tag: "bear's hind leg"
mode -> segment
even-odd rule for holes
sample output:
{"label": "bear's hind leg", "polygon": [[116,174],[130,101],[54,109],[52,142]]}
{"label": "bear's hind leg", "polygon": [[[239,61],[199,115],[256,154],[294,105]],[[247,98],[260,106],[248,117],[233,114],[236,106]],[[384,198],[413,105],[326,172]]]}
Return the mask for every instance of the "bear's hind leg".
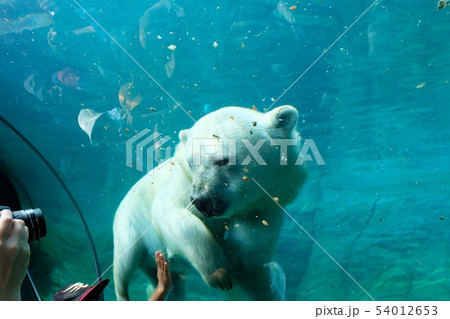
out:
{"label": "bear's hind leg", "polygon": [[130,280],[132,274],[129,270],[125,270],[126,266],[124,267],[123,263],[116,263],[114,266],[114,281],[116,297],[118,301],[128,301],[129,299],[129,295],[128,288]]}
{"label": "bear's hind leg", "polygon": [[169,292],[168,295],[167,299],[173,301],[184,301],[186,297],[185,286],[185,281],[179,273],[175,272],[171,272],[172,282],[172,287]]}
{"label": "bear's hind leg", "polygon": [[157,270],[154,259],[152,258],[151,258],[150,254],[146,254],[144,258],[142,258],[142,263],[141,261],[140,269],[146,276],[149,280],[150,282],[147,288],[147,292],[149,298],[151,295],[154,291],[157,286],[158,282],[157,275]]}
{"label": "bear's hind leg", "polygon": [[284,271],[278,263],[274,262],[270,262],[259,266],[250,267],[251,271],[244,276],[240,276],[241,283],[244,289],[253,300],[278,300],[276,301],[284,300],[285,296],[285,276]]}
{"label": "bear's hind leg", "polygon": [[135,272],[138,268],[141,263],[142,253],[142,248],[138,243],[126,249],[121,250],[118,246],[119,245],[115,246],[114,261],[114,281],[115,289],[117,300],[129,300],[129,284]]}

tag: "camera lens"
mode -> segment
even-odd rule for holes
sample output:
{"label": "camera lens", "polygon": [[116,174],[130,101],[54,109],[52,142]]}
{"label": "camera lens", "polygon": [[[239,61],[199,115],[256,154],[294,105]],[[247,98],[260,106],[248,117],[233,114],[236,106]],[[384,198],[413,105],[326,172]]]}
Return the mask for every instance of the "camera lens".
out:
{"label": "camera lens", "polygon": [[20,219],[24,221],[28,229],[29,233],[29,242],[33,241],[46,236],[47,231],[44,216],[39,208],[34,209],[29,209],[17,211],[13,211],[13,219]]}

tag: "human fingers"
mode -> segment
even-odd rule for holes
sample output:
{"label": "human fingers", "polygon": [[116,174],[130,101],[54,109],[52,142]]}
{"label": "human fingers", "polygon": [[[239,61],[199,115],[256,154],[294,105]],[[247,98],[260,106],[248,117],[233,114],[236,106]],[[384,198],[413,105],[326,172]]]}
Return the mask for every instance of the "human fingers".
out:
{"label": "human fingers", "polygon": [[28,244],[29,234],[29,230],[27,226],[26,225],[23,229],[22,236],[22,241],[27,242]]}
{"label": "human fingers", "polygon": [[157,268],[160,268],[161,266],[160,258],[161,254],[159,251],[156,251],[155,254],[155,261]]}
{"label": "human fingers", "polygon": [[12,218],[12,211],[8,209],[4,209],[0,211],[0,220],[3,215],[3,218],[8,218],[6,217]]}
{"label": "human fingers", "polygon": [[29,231],[25,224],[23,220],[13,220],[13,224],[11,230],[10,241],[15,242],[20,252],[20,261],[24,267],[28,266],[30,255],[30,247],[28,241],[29,235]]}
{"label": "human fingers", "polygon": [[10,238],[13,240],[28,242],[28,229],[25,225],[25,221],[18,219],[14,219],[12,222],[10,234]]}
{"label": "human fingers", "polygon": [[13,220],[13,225],[12,227],[10,239],[12,240],[16,240],[19,244],[22,250],[22,261],[28,264],[28,260],[30,255],[30,247],[28,243],[29,233],[28,227],[25,224],[23,220],[16,219],[18,220]]}
{"label": "human fingers", "polygon": [[0,240],[4,240],[8,239],[11,231],[13,220],[12,216],[12,212],[9,210],[2,210],[0,213]]}
{"label": "human fingers", "polygon": [[160,254],[159,257],[159,267],[162,269],[164,269],[164,263],[165,263],[163,254]]}

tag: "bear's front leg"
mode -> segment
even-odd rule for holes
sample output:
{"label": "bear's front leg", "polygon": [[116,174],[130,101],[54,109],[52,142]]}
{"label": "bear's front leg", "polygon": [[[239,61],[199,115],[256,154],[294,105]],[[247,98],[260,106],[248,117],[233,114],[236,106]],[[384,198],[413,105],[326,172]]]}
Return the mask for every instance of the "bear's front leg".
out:
{"label": "bear's front leg", "polygon": [[173,223],[162,222],[160,228],[164,233],[164,237],[170,250],[176,255],[180,255],[190,262],[195,269],[199,272],[205,282],[212,287],[219,287],[224,290],[228,290],[232,288],[232,282],[223,250],[209,230],[202,221],[190,212],[184,209],[181,211],[173,212],[181,222]]}
{"label": "bear's front leg", "polygon": [[227,268],[223,267],[222,267],[212,272],[214,273],[210,276],[208,284],[213,287],[219,287],[223,290],[231,290],[232,288],[232,282],[231,277]]}

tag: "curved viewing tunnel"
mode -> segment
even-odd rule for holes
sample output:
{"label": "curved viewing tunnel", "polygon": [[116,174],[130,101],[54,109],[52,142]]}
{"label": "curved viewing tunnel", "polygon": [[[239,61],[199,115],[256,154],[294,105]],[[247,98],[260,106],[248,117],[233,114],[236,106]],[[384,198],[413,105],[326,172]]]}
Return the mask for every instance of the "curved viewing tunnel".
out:
{"label": "curved viewing tunnel", "polygon": [[[0,0],[0,204],[15,210],[40,207],[45,217],[48,235],[30,243],[32,254],[27,278],[22,288],[23,300],[51,300],[55,292],[73,282],[92,284],[103,277],[112,280],[104,292],[104,300],[116,300],[113,271],[114,257],[113,224],[116,209],[133,185],[174,153],[182,129],[190,129],[201,118],[225,106],[239,106],[264,113],[283,105],[293,105],[300,114],[295,128],[300,132],[308,174],[300,194],[284,206],[283,192],[266,207],[283,220],[279,230],[264,219],[258,226],[276,237],[272,259],[263,266],[279,275],[276,280],[285,300],[446,300],[450,298],[449,204],[450,68],[447,57],[450,8],[431,1],[423,2],[326,0],[302,1],[287,0],[211,1],[197,0],[121,1]],[[177,264],[176,281],[184,284],[183,300],[224,300],[236,298],[217,288],[210,287],[189,262],[180,263],[166,251],[170,266]],[[150,291],[146,276],[138,272],[130,283],[130,300],[146,300]],[[227,232],[239,228],[239,223],[227,224],[229,217],[217,217],[225,226],[212,234],[220,242],[228,241]],[[254,255],[268,254],[265,247],[238,252],[246,268]],[[233,199],[233,205],[263,190],[245,176],[253,192]],[[279,183],[279,175],[263,186],[284,189],[298,180]],[[157,189],[170,191],[178,181],[170,178]],[[226,131],[223,121],[211,123],[208,129]],[[226,194],[215,202],[224,203],[232,195]],[[268,281],[255,272],[254,282]],[[175,192],[165,197],[176,199],[182,192]],[[217,166],[232,165],[227,161],[216,161]],[[253,240],[251,231],[242,243]],[[164,200],[142,193],[153,201]],[[208,179],[202,182],[212,185],[217,180]],[[278,124],[288,122],[290,118],[280,118]],[[237,121],[240,113],[227,117]],[[253,236],[264,236],[255,229]],[[153,266],[153,258],[145,261]]]}

